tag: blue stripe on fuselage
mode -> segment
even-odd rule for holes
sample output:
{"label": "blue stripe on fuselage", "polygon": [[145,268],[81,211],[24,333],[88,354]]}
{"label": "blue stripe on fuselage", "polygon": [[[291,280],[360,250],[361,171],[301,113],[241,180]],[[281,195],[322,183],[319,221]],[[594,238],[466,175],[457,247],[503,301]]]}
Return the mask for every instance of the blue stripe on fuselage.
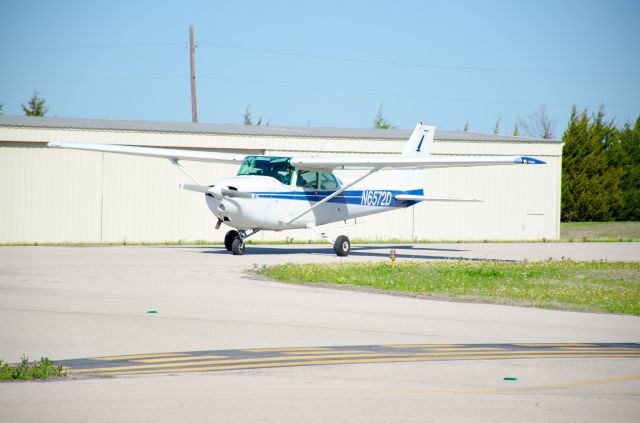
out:
{"label": "blue stripe on fuselage", "polygon": [[[404,194],[415,195],[424,195],[423,189],[418,189],[406,191],[394,190],[373,190],[348,190],[329,200],[329,203],[353,204],[369,206],[394,207],[408,207],[418,203],[420,201],[399,201],[395,199],[396,195]],[[307,190],[309,191],[266,192],[251,192],[258,198],[267,198],[313,202],[319,202],[336,191],[325,191],[321,190],[315,191]]]}

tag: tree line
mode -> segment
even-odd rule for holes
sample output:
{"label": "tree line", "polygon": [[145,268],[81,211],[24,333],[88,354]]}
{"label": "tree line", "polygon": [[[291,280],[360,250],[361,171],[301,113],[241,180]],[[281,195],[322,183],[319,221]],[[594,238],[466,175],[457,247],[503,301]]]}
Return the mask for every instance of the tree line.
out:
{"label": "tree line", "polygon": [[627,122],[621,127],[616,127],[614,120],[606,120],[603,108],[590,115],[586,109],[580,112],[573,106],[568,125],[562,137],[564,143],[562,162],[562,200],[561,221],[640,221],[640,114],[634,122]]}
{"label": "tree line", "polygon": [[[571,221],[640,221],[640,114],[634,122],[627,122],[621,127],[616,126],[614,120],[606,120],[603,106],[595,114],[589,114],[587,109],[580,112],[573,106],[568,124],[562,136],[563,145],[561,191],[561,220],[566,222]],[[519,117],[515,122],[513,136],[519,136],[521,132],[530,137],[552,139],[555,125],[548,115],[543,105],[524,119]],[[373,123],[374,128],[383,129],[396,128],[383,116],[381,104]],[[492,132],[499,134],[501,120],[499,117]],[[464,132],[469,130],[468,120],[464,127]]]}
{"label": "tree line", "polygon": [[[32,116],[41,117],[45,116],[48,111],[48,107],[46,105],[46,100],[40,97],[38,91],[34,90],[32,97],[25,103],[22,104],[21,107],[26,117],[27,116]],[[4,104],[0,102],[0,115],[4,114],[3,113]]]}

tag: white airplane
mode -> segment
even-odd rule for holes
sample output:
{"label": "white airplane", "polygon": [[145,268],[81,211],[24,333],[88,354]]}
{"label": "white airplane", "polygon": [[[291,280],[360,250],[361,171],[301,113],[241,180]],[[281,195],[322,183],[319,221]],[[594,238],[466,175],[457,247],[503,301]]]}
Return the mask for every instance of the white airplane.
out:
{"label": "white airplane", "polygon": [[[332,243],[337,256],[347,256],[350,250],[350,242],[347,236],[340,235],[334,241],[316,226],[412,206],[422,201],[474,201],[478,200],[430,197],[424,194],[424,168],[434,168],[525,164],[545,164],[540,159],[518,156],[436,158],[429,156],[436,128],[418,123],[400,155],[391,156],[373,155],[361,155],[353,157],[290,157],[251,155],[142,147],[64,142],[49,142],[48,147],[64,148],[154,157],[168,159],[196,183],[179,185],[184,189],[203,193],[208,207],[217,219],[216,230],[223,223],[233,228],[226,233],[224,240],[225,247],[235,255],[244,255],[246,239],[262,230],[278,231],[305,228],[313,230],[326,240]],[[203,185],[181,165],[179,161],[196,161],[241,164],[237,176],[220,180],[210,185]],[[332,173],[338,169],[363,170],[363,174],[355,179],[343,182]]]}

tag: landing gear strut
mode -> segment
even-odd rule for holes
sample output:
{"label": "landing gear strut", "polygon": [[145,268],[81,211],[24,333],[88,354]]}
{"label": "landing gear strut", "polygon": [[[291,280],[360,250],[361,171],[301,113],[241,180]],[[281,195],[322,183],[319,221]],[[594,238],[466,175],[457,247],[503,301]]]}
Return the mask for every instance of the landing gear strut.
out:
{"label": "landing gear strut", "polygon": [[246,231],[242,230],[238,231],[234,230],[231,230],[226,233],[224,241],[225,247],[228,251],[231,251],[233,255],[243,255],[245,251],[245,245],[244,240],[255,234],[261,230],[259,229],[253,229],[250,233],[246,233]]}
{"label": "landing gear strut", "polygon": [[315,226],[311,225],[307,225],[307,229],[311,229],[318,234],[325,240],[331,243],[332,241],[334,244],[334,250],[337,256],[342,257],[348,256],[350,249],[350,241],[348,237],[344,235],[340,235],[334,242],[326,233],[319,231]]}

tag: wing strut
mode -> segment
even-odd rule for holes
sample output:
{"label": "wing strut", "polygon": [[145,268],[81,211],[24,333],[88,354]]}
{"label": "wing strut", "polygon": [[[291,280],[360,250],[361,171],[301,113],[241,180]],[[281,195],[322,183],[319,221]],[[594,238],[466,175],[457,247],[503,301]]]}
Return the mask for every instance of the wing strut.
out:
{"label": "wing strut", "polygon": [[170,158],[169,161],[173,164],[181,171],[198,185],[202,186],[202,184],[193,176],[179,163],[177,159],[174,158]]}
{"label": "wing strut", "polygon": [[362,176],[354,180],[343,186],[338,190],[326,197],[309,208],[302,213],[289,220],[284,224],[290,224],[306,214],[317,207],[329,201],[337,196],[349,188],[367,177],[373,173],[378,171],[380,169],[377,167],[372,169],[368,172]]}

